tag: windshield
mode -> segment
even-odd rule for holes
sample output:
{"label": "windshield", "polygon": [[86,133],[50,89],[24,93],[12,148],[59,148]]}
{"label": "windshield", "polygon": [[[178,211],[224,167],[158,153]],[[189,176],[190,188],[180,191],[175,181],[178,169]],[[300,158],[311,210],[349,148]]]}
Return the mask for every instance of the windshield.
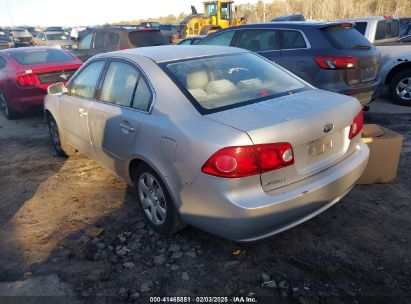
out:
{"label": "windshield", "polygon": [[68,39],[66,35],[62,33],[56,33],[54,34],[47,34],[46,37],[47,35],[47,40],[66,40]]}
{"label": "windshield", "polygon": [[165,70],[188,97],[193,100],[197,109],[204,113],[208,113],[269,99],[288,94],[292,94],[304,90],[309,89],[305,84],[293,76],[269,61],[251,53],[243,53],[212,57],[199,58],[163,64]]}
{"label": "windshield", "polygon": [[15,60],[24,65],[32,65],[52,63],[59,62],[70,62],[76,60],[71,56],[62,50],[56,49],[42,49],[40,50],[32,50],[13,52],[11,55]]}

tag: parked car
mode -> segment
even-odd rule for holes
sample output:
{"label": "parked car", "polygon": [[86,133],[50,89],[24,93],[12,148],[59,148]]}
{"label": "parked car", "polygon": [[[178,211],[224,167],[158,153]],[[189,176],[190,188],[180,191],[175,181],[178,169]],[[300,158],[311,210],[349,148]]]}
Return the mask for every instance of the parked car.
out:
{"label": "parked car", "polygon": [[170,43],[174,43],[178,38],[179,34],[179,29],[180,25],[178,24],[159,24],[158,28]]}
{"label": "parked car", "polygon": [[354,22],[357,30],[367,39],[374,44],[381,53],[382,57],[381,66],[379,73],[381,79],[381,83],[378,89],[377,95],[387,91],[395,102],[402,105],[411,106],[411,43],[407,43],[406,38],[401,40],[399,36],[399,19],[385,16],[373,16],[375,17],[355,18],[343,20],[342,22]]}
{"label": "parked car", "polygon": [[70,34],[70,31],[66,30],[68,29],[60,26],[51,26],[49,27],[48,27],[43,31],[48,32],[64,32],[66,36]]}
{"label": "parked car", "polygon": [[87,30],[89,32],[78,42],[78,49],[69,51],[74,55],[84,61],[97,54],[123,49],[134,48],[147,46],[164,45],[169,43],[159,30],[151,29],[138,29],[131,27],[120,27],[116,26],[114,27],[103,27],[91,28]]}
{"label": "parked car", "polygon": [[199,36],[195,36],[189,37],[184,39],[179,42],[178,41],[178,45],[195,45],[200,43],[207,35],[197,35]]}
{"label": "parked car", "polygon": [[61,49],[49,47],[28,47],[24,48],[7,49],[0,51],[0,106],[3,113],[7,118],[12,119],[18,116],[18,114],[34,107],[42,106],[44,97],[46,95],[48,86],[57,82],[66,82],[82,64],[82,62],[65,51]]}
{"label": "parked car", "polygon": [[358,99],[364,107],[372,100],[372,96],[380,80],[377,75],[380,59],[380,54],[376,48],[353,28],[352,24],[337,22],[304,22],[292,21],[290,22],[274,22],[259,24],[249,24],[222,30],[206,38],[198,44],[203,45],[219,45],[234,46],[251,50],[277,63],[317,87],[322,89],[352,96]]}
{"label": "parked car", "polygon": [[290,228],[320,213],[337,202],[350,190],[365,168],[370,150],[361,140],[362,108],[355,98],[317,89],[275,64],[247,50],[224,47],[196,46],[160,46],[126,50],[98,55],[89,60],[73,77],[66,86],[60,83],[50,87],[45,100],[45,113],[54,147],[59,155],[68,155],[78,150],[90,156],[135,187],[137,194],[136,199],[149,226],[158,233],[171,234],[187,223],[214,234],[237,241],[250,241],[266,237]]}
{"label": "parked car", "polygon": [[38,34],[35,38],[34,41],[34,45],[39,46],[59,46],[65,49],[71,49],[73,43],[69,37],[63,32],[62,32],[46,31],[48,32],[43,32]]}
{"label": "parked car", "polygon": [[37,36],[39,32],[35,27],[31,26],[23,26],[20,28],[23,28],[27,30],[33,37],[36,37]]}
{"label": "parked car", "polygon": [[33,37],[26,29],[22,28],[4,28],[3,30],[5,31],[7,35],[11,36],[14,43],[16,47],[20,47],[31,46],[33,45]]}
{"label": "parked car", "polygon": [[13,48],[15,47],[14,43],[9,35],[1,28],[0,29],[0,50],[3,49],[9,48]]}

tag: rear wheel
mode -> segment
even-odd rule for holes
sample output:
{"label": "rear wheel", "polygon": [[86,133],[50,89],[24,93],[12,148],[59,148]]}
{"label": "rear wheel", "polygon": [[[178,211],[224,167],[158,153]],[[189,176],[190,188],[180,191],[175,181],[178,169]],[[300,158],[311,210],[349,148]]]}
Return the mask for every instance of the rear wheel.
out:
{"label": "rear wheel", "polygon": [[389,87],[390,93],[396,103],[407,106],[411,106],[411,72],[410,70],[406,70],[399,73],[395,76],[393,78],[390,83]]}
{"label": "rear wheel", "polygon": [[171,235],[184,228],[185,226],[181,219],[169,193],[164,183],[156,172],[146,164],[141,164],[135,169],[134,176],[134,183],[136,195],[136,199],[143,213],[145,220],[152,230],[160,234]]}
{"label": "rear wheel", "polygon": [[51,138],[53,145],[58,156],[67,157],[72,155],[76,153],[77,151],[74,147],[69,144],[61,135],[61,133],[57,124],[55,120],[51,114],[49,114],[47,118],[48,125]]}
{"label": "rear wheel", "polygon": [[10,120],[18,117],[18,113],[12,110],[9,106],[6,100],[4,95],[0,91],[0,106],[1,110],[6,118]]}

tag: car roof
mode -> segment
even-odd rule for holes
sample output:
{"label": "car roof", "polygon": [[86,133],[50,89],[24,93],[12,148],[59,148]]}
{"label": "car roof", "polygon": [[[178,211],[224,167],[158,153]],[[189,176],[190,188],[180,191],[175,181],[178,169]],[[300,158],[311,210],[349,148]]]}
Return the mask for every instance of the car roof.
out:
{"label": "car roof", "polygon": [[224,30],[236,29],[249,28],[287,28],[300,29],[309,27],[312,28],[322,28],[342,23],[338,21],[330,21],[332,22],[326,21],[272,21],[274,22],[258,23],[246,24],[233,27],[230,27]]}
{"label": "car roof", "polygon": [[105,57],[118,56],[123,54],[128,56],[126,57],[131,57],[134,55],[147,57],[157,63],[187,59],[199,57],[214,56],[229,54],[241,53],[245,53],[250,52],[247,50],[233,47],[215,46],[179,45],[181,46],[169,45],[162,46],[143,47],[124,50],[101,54],[97,57]]}

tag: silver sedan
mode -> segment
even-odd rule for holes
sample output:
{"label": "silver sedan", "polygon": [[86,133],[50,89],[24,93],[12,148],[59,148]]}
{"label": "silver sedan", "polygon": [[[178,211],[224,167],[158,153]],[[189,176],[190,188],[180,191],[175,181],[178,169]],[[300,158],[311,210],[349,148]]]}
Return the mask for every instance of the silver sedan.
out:
{"label": "silver sedan", "polygon": [[338,202],[353,186],[362,173],[367,163],[369,150],[361,140],[363,118],[361,106],[354,98],[317,89],[282,68],[255,54],[241,49],[211,46],[160,46],[120,51],[98,55],[90,59],[71,79],[65,88],[62,83],[51,86],[45,100],[45,113],[54,147],[59,155],[67,156],[78,151],[86,154],[135,187],[136,199],[149,226],[158,233],[171,234],[182,228],[186,223],[228,239],[239,241],[249,241],[268,237],[306,221]]}

